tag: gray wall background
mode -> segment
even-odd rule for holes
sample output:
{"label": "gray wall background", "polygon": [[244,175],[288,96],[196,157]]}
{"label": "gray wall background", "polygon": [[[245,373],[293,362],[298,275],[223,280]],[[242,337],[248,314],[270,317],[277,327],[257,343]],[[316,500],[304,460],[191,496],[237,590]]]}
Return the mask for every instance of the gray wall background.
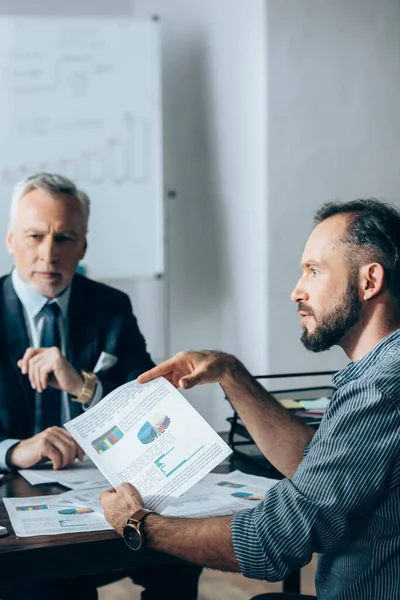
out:
{"label": "gray wall background", "polygon": [[[60,0],[0,0],[0,13],[20,15],[94,15],[148,18],[157,13],[162,21],[163,106],[164,110],[164,161],[166,185],[179,191],[176,199],[167,202],[168,274],[167,281],[109,281],[128,291],[133,299],[135,310],[155,358],[187,348],[215,347],[238,354],[252,372],[278,372],[338,368],[347,362],[339,350],[312,356],[301,347],[299,318],[288,295],[298,279],[301,251],[311,228],[313,212],[323,201],[373,195],[395,201],[400,199],[399,139],[400,73],[400,3],[396,0],[213,0],[69,0],[68,5]],[[187,397],[216,429],[226,429],[225,416],[231,412],[218,386],[206,386],[190,392]]]}

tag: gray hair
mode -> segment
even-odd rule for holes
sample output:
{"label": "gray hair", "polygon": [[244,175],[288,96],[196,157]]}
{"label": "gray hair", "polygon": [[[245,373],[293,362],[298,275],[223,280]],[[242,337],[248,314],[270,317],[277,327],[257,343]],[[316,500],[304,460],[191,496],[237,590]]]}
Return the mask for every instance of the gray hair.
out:
{"label": "gray hair", "polygon": [[87,232],[90,209],[90,200],[86,193],[78,189],[72,181],[65,177],[57,174],[43,173],[37,173],[17,183],[13,191],[11,202],[9,218],[9,224],[8,229],[10,230],[15,220],[21,198],[29,192],[35,189],[42,189],[48,192],[52,195],[56,197],[62,194],[68,195],[78,201],[81,207],[84,219],[85,231]]}

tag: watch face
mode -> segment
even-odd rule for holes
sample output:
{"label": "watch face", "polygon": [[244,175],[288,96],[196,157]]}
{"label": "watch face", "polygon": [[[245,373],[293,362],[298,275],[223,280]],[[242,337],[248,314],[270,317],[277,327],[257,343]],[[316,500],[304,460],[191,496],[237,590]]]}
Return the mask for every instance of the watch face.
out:
{"label": "watch face", "polygon": [[134,526],[130,524],[126,524],[123,529],[123,538],[129,548],[136,551],[140,549],[142,545],[142,537],[140,533]]}

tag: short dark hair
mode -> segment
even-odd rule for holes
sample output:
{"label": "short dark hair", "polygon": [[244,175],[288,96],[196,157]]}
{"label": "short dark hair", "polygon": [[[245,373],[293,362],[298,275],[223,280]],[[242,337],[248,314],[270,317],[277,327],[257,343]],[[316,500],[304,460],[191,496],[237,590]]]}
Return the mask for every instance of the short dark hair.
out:
{"label": "short dark hair", "polygon": [[314,219],[315,226],[333,216],[342,214],[348,217],[346,232],[342,239],[343,244],[348,250],[350,266],[357,270],[364,264],[371,262],[377,262],[384,268],[387,288],[393,296],[400,300],[400,213],[394,206],[373,198],[367,198],[343,203],[329,202],[323,205],[317,212]]}

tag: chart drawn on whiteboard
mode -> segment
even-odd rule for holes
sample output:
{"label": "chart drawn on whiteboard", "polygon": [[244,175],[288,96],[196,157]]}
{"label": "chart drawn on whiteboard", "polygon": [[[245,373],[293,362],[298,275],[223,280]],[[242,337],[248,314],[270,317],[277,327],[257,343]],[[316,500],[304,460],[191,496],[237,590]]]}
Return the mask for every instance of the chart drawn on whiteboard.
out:
{"label": "chart drawn on whiteboard", "polygon": [[[119,185],[131,182],[141,184],[148,182],[151,161],[149,141],[150,135],[150,123],[127,113],[120,118],[120,125],[112,136],[107,137],[100,147],[87,149],[75,155],[60,155],[55,161],[48,150],[45,156],[37,156],[35,161],[30,164],[22,163],[12,166],[3,163],[1,174],[2,183],[11,185],[30,174],[41,172],[51,172],[60,173],[74,181],[79,181],[80,185],[101,185],[106,181]],[[29,143],[34,144],[39,137],[42,141],[46,136],[56,135],[66,129],[66,123],[62,121],[54,121],[44,118],[30,120],[25,118],[17,125],[22,137],[29,139]],[[95,123],[88,119],[86,124],[84,119],[80,119],[79,124],[80,129],[104,129],[101,122]],[[78,127],[72,121],[69,125],[71,131]]]}
{"label": "chart drawn on whiteboard", "polygon": [[[23,178],[38,172],[55,172],[70,178],[90,196],[91,213],[85,264],[89,277],[100,279],[158,276],[164,272],[164,207],[162,167],[161,86],[160,25],[149,20],[53,17],[38,19],[26,17],[0,17],[0,182],[0,198],[10,198],[14,185]],[[8,201],[0,202],[0,237],[6,234],[8,218]],[[0,255],[0,272],[9,271],[12,261],[5,252]]]}
{"label": "chart drawn on whiteboard", "polygon": [[29,38],[24,30],[24,19],[14,20],[14,28],[17,42],[9,47],[4,69],[5,73],[4,81],[14,95],[41,92],[47,92],[61,89],[79,97],[88,93],[92,84],[96,85],[96,80],[110,74],[114,69],[113,63],[107,56],[107,45],[96,30],[85,26],[83,20],[75,23],[72,29],[66,21],[64,28],[60,23],[53,42],[56,50],[55,54],[50,54],[40,43],[36,45],[38,49],[32,52]]}

